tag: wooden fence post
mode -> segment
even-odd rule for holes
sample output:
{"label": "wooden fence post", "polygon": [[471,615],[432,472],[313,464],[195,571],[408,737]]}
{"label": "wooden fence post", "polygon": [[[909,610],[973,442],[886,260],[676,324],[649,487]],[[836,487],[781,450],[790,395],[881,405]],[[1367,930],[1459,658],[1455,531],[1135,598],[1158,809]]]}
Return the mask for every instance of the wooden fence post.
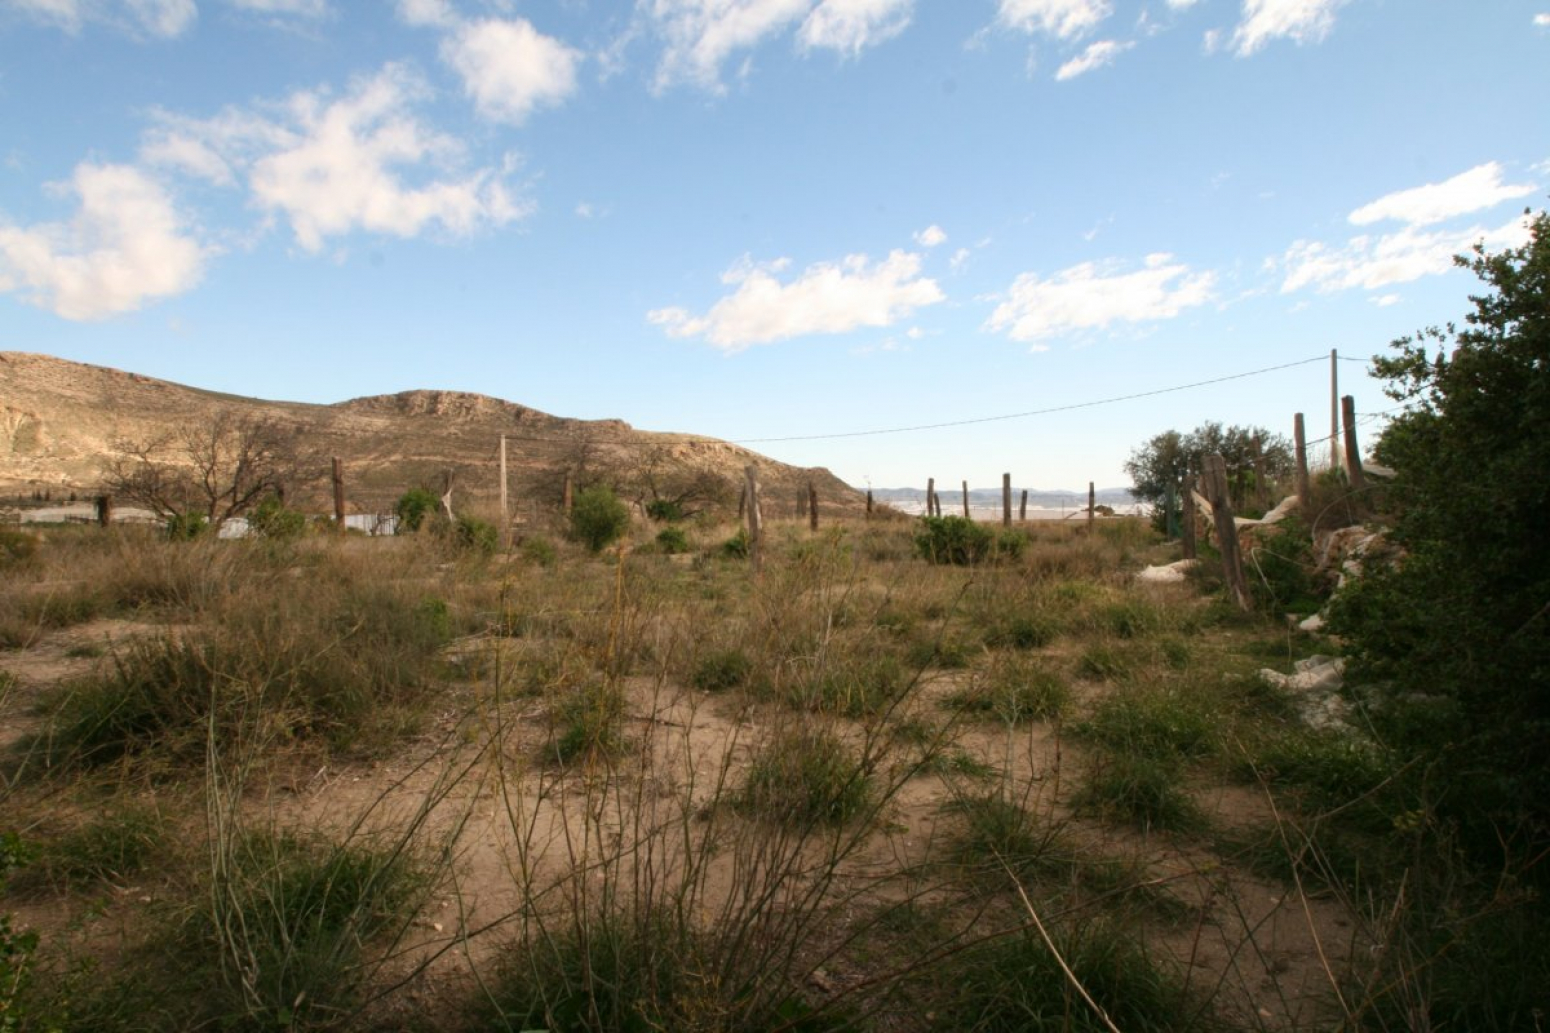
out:
{"label": "wooden fence post", "polygon": [[1024,488],[1021,492],[1021,497],[1019,513],[1019,522],[1026,522],[1027,516],[1028,490]]}
{"label": "wooden fence post", "polygon": [[1183,491],[1181,525],[1182,556],[1186,559],[1195,559],[1197,555],[1196,528],[1195,480],[1193,475],[1186,473],[1183,482]]}
{"label": "wooden fence post", "polygon": [[935,516],[934,507],[934,502],[936,495],[934,487],[934,478],[928,478],[928,482],[926,492],[926,517]]}
{"label": "wooden fence post", "polygon": [[868,521],[872,518],[874,506],[873,493],[870,487],[866,493],[866,518]]}
{"label": "wooden fence post", "polygon": [[755,573],[762,571],[762,548],[761,544],[762,524],[759,501],[759,490],[756,467],[750,463],[745,468],[747,506],[746,510],[750,555]]}
{"label": "wooden fence post", "polygon": [[969,488],[966,479],[962,483],[962,496],[963,514],[966,521],[971,519]]}
{"label": "wooden fence post", "polygon": [[510,522],[508,496],[507,449],[506,437],[503,433],[500,437],[499,460],[500,464],[499,477],[500,505],[500,541],[506,546],[510,530]]}
{"label": "wooden fence post", "polygon": [[1003,527],[1011,527],[1012,501],[1011,474],[1008,472],[1003,474]]}
{"label": "wooden fence post", "polygon": [[1354,396],[1347,395],[1342,398],[1342,415],[1345,439],[1345,455],[1349,484],[1354,491],[1361,491],[1365,489],[1365,479],[1356,432],[1356,418]]}
{"label": "wooden fence post", "polygon": [[1246,612],[1251,609],[1251,601],[1242,565],[1236,528],[1229,497],[1224,458],[1217,453],[1206,457],[1204,474],[1208,488],[1208,497],[1213,509],[1213,517],[1226,580],[1237,605]]}
{"label": "wooden fence post", "polygon": [[112,496],[108,494],[103,494],[96,497],[96,515],[99,525],[104,528],[110,527],[113,519],[113,503]]}
{"label": "wooden fence post", "polygon": [[807,505],[810,530],[816,532],[819,527],[818,498],[815,483],[809,480],[807,488]]}
{"label": "wooden fence post", "polygon": [[332,457],[332,483],[336,530],[342,533],[345,529],[345,500],[342,464],[340,457]]}
{"label": "wooden fence post", "polygon": [[1306,434],[1304,414],[1299,412],[1294,415],[1294,439],[1296,474],[1296,488],[1299,499],[1299,507],[1305,520],[1311,525],[1312,515],[1309,511],[1311,483],[1308,466],[1306,443]]}
{"label": "wooden fence post", "polygon": [[1087,530],[1090,537],[1093,533],[1095,525],[1095,487],[1094,482],[1089,481],[1089,486],[1087,512]]}

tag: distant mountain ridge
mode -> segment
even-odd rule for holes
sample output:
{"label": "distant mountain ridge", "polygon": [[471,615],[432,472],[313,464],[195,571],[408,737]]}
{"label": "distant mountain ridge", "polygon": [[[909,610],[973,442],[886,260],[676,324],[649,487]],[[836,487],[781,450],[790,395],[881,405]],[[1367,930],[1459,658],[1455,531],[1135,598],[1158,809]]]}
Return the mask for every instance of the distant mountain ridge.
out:
{"label": "distant mountain ridge", "polygon": [[865,497],[825,469],[792,467],[731,443],[688,434],[638,431],[620,419],[584,420],[554,416],[513,402],[469,392],[417,390],[354,399],[329,405],[266,400],[212,392],[124,371],[29,353],[0,352],[0,494],[96,492],[105,463],[120,453],[117,442],[152,440],[222,413],[270,421],[297,432],[317,467],[316,483],[301,486],[302,497],[316,505],[325,498],[328,457],[342,458],[351,510],[382,511],[407,489],[419,485],[439,487],[450,470],[458,498],[497,499],[499,440],[505,434],[513,508],[557,502],[565,472],[609,481],[636,475],[649,464],[665,477],[708,472],[721,479],[734,505],[745,465],[755,464],[766,492],[765,512],[782,512],[811,479],[824,506],[857,512]]}

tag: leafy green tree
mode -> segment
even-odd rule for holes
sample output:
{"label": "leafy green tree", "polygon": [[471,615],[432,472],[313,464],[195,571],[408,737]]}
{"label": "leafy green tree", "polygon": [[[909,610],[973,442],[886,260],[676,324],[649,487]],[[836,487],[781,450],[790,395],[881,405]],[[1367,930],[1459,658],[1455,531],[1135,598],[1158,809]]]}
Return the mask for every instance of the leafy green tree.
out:
{"label": "leafy green tree", "polygon": [[395,506],[397,520],[396,533],[413,533],[418,531],[428,516],[434,517],[440,505],[439,500],[431,491],[422,487],[417,487],[407,492],[399,498]]}
{"label": "leafy green tree", "polygon": [[1471,297],[1464,327],[1431,328],[1393,343],[1398,354],[1373,361],[1392,398],[1412,404],[1386,428],[1374,449],[1377,459],[1397,472],[1387,496],[1393,511],[1391,536],[1407,553],[1402,563],[1369,573],[1336,599],[1332,627],[1346,638],[1354,675],[1383,689],[1384,704],[1376,714],[1388,736],[1413,754],[1431,761],[1436,808],[1463,828],[1466,842],[1492,853],[1504,845],[1533,854],[1550,845],[1550,485],[1550,219],[1542,212],[1531,221],[1529,242],[1520,248],[1456,259],[1483,280],[1487,292]]}
{"label": "leafy green tree", "polygon": [[608,487],[596,486],[581,491],[574,499],[570,516],[572,536],[584,544],[593,552],[597,552],[622,536],[629,527],[630,519],[627,506]]}
{"label": "leafy green tree", "polygon": [[1205,455],[1222,454],[1229,474],[1230,487],[1236,503],[1241,505],[1248,491],[1255,486],[1255,443],[1257,439],[1261,463],[1268,477],[1275,478],[1289,474],[1293,464],[1292,446],[1286,439],[1261,427],[1228,426],[1208,421],[1187,434],[1172,430],[1158,434],[1133,450],[1123,467],[1133,480],[1132,495],[1141,501],[1162,506],[1170,487],[1177,490],[1187,472],[1200,472]]}

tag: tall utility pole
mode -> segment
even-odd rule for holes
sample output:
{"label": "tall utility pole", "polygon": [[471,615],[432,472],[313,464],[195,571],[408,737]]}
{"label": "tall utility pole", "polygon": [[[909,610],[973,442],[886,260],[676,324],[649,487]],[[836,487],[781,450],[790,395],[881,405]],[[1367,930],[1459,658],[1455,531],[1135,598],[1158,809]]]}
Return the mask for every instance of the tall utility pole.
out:
{"label": "tall utility pole", "polygon": [[1330,444],[1331,470],[1341,469],[1340,406],[1340,398],[1338,389],[1337,350],[1332,349],[1330,354],[1331,396],[1331,431]]}

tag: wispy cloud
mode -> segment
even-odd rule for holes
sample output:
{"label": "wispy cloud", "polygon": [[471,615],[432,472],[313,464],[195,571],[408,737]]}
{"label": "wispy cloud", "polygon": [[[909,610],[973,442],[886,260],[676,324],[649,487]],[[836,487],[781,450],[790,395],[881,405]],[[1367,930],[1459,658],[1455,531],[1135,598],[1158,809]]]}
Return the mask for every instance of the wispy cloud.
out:
{"label": "wispy cloud", "polygon": [[912,16],[914,0],[823,0],[807,15],[798,32],[798,39],[803,47],[832,49],[852,56],[899,35],[908,27]]}
{"label": "wispy cloud", "polygon": [[1232,48],[1240,56],[1249,56],[1273,40],[1287,38],[1300,45],[1321,42],[1333,28],[1336,11],[1349,0],[1244,0],[1241,18],[1231,37]]}
{"label": "wispy cloud", "polygon": [[1126,273],[1118,263],[1081,263],[1044,279],[1034,272],[1017,276],[1005,299],[995,309],[984,327],[1018,341],[1035,342],[1067,332],[1103,329],[1115,323],[1139,323],[1173,318],[1188,308],[1203,304],[1212,299],[1216,276],[1210,272],[1195,272],[1166,253],[1147,255],[1142,269]]}
{"label": "wispy cloud", "polygon": [[998,10],[998,22],[1006,27],[1031,34],[1043,34],[1066,40],[1077,39],[1089,33],[1111,15],[1113,9],[1109,0],[1000,0]]}
{"label": "wispy cloud", "polygon": [[1055,74],[1056,81],[1065,81],[1089,72],[1110,65],[1121,54],[1135,46],[1133,42],[1122,42],[1111,40],[1101,40],[1093,43],[1086,47],[1082,53],[1061,65]]}
{"label": "wispy cloud", "polygon": [[135,34],[143,33],[164,38],[178,37],[195,23],[198,13],[194,0],[130,0],[126,2],[111,0],[10,0],[9,7],[35,21],[73,33],[79,32],[88,21],[104,23]]}
{"label": "wispy cloud", "polygon": [[939,225],[933,224],[913,234],[913,239],[922,247],[929,249],[939,246],[949,238],[946,233]]}
{"label": "wispy cloud", "polygon": [[1502,202],[1531,194],[1538,188],[1533,184],[1503,184],[1503,168],[1495,161],[1482,164],[1439,183],[1428,184],[1388,194],[1351,212],[1348,220],[1354,225],[1367,225],[1389,219],[1413,225],[1429,225],[1462,215],[1493,207]]}
{"label": "wispy cloud", "polygon": [[1521,216],[1496,228],[1476,227],[1462,230],[1426,231],[1411,225],[1390,234],[1357,236],[1340,245],[1304,240],[1296,241],[1273,265],[1284,272],[1281,288],[1283,294],[1310,288],[1325,293],[1351,289],[1373,290],[1447,272],[1454,267],[1453,258],[1482,241],[1489,251],[1520,246],[1528,240],[1527,218]]}
{"label": "wispy cloud", "polygon": [[730,354],[754,345],[812,335],[844,333],[865,327],[886,327],[909,317],[916,309],[945,300],[935,280],[921,276],[921,256],[896,249],[879,263],[857,253],[840,261],[812,264],[794,279],[783,283],[777,276],[789,267],[789,259],[761,265],[745,258],[722,275],[723,283],[737,288],[699,317],[678,306],[648,312],[647,319],[677,338],[700,337]]}

